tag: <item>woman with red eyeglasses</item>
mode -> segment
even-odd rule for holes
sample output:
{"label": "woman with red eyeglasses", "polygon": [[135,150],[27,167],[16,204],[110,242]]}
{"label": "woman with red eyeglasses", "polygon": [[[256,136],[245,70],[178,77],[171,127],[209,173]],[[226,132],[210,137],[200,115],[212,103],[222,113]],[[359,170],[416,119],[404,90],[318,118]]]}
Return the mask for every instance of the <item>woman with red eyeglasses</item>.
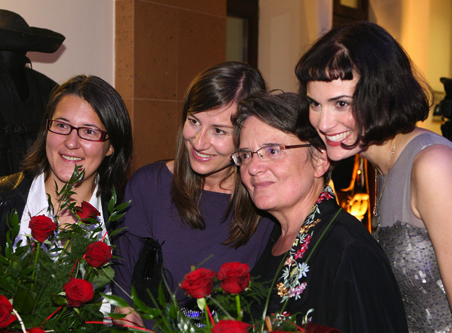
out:
{"label": "woman with red eyeglasses", "polygon": [[[23,161],[22,172],[0,178],[0,246],[5,249],[7,226],[5,221],[7,216],[14,208],[18,211],[20,222],[20,230],[15,242],[21,239],[26,240],[26,235],[30,234],[29,224],[30,216],[44,215],[48,214],[48,193],[55,210],[58,211],[57,189],[61,190],[71,177],[77,165],[84,173],[84,177],[75,187],[71,200],[79,207],[83,201],[88,202],[100,212],[99,220],[103,226],[102,236],[106,232],[105,223],[108,219],[107,205],[114,187],[121,201],[126,182],[126,174],[131,162],[133,147],[131,125],[127,110],[121,97],[111,85],[99,77],[80,75],[70,79],[52,92],[43,122],[37,139]],[[78,221],[71,213],[63,210],[59,219],[60,227]]]}

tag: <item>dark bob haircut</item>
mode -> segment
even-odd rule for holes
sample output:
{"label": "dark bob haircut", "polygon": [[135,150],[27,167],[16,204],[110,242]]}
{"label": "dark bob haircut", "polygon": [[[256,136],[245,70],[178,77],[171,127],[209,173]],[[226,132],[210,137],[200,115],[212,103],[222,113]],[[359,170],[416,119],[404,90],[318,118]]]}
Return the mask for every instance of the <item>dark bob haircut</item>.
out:
{"label": "dark bob haircut", "polygon": [[110,196],[113,186],[122,200],[127,179],[127,172],[131,163],[133,152],[133,144],[131,124],[127,109],[120,95],[111,85],[99,77],[93,76],[77,75],[53,90],[46,111],[45,116],[38,134],[38,138],[25,158],[22,170],[33,177],[44,171],[46,179],[49,175],[50,167],[46,153],[46,140],[47,136],[46,119],[52,119],[58,104],[64,96],[73,95],[82,99],[90,105],[99,117],[106,129],[110,143],[115,150],[110,156],[106,156],[97,170],[99,189],[97,195]]}
{"label": "dark bob haircut", "polygon": [[359,130],[357,140],[351,147],[360,144],[364,149],[371,144],[380,144],[400,133],[407,133],[413,130],[417,122],[425,120],[429,113],[431,90],[425,82],[418,77],[408,56],[395,39],[383,28],[373,23],[367,22],[361,22],[353,24],[341,26],[330,31],[318,40],[301,58],[296,67],[295,71],[300,84],[299,91],[302,98],[306,96],[307,84],[311,81],[320,81],[329,82],[337,79],[346,80],[352,80],[356,74],[359,79],[356,85],[353,100],[353,113]]}

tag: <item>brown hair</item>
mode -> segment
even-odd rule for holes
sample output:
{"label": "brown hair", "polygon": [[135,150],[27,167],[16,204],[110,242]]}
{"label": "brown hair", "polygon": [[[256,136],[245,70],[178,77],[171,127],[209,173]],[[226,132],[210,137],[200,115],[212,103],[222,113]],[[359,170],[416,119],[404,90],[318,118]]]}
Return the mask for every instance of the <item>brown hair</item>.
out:
{"label": "brown hair", "polygon": [[[235,148],[238,149],[240,145],[240,135],[241,129],[246,119],[253,116],[272,127],[289,134],[294,134],[302,141],[312,145],[308,148],[311,161],[314,157],[315,151],[326,150],[325,144],[316,131],[309,122],[308,114],[300,111],[308,107],[307,103],[302,100],[298,94],[292,93],[282,93],[278,94],[266,93],[261,93],[242,100],[239,104],[237,113],[233,116]],[[244,244],[248,241],[255,231],[262,216],[268,214],[257,209],[242,182],[239,175],[237,175],[234,191],[234,215],[233,224],[231,228],[231,235],[228,242],[234,239],[236,244]],[[331,169],[323,176],[325,185],[328,183]]]}
{"label": "brown hair", "polygon": [[[203,112],[225,107],[259,91],[267,89],[265,83],[259,71],[244,63],[236,62],[224,62],[202,72],[193,80],[188,89],[182,111],[176,145],[172,186],[172,199],[178,210],[182,223],[187,223],[192,229],[205,229],[205,222],[198,205],[204,183],[203,175],[196,174],[191,168],[188,154],[182,134],[184,124],[188,114]],[[231,176],[237,169],[231,165]],[[224,215],[227,216],[230,211],[231,203]]]}

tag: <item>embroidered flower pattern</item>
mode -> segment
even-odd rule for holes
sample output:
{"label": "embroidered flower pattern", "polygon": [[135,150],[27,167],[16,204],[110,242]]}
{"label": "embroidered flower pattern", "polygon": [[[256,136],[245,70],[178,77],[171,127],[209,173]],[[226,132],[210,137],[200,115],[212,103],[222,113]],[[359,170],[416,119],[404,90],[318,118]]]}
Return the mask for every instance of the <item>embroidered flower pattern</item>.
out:
{"label": "embroidered flower pattern", "polygon": [[289,298],[299,299],[307,286],[307,282],[301,280],[306,278],[309,271],[309,264],[305,261],[301,261],[309,247],[314,233],[313,227],[318,224],[321,220],[319,217],[320,213],[318,206],[319,203],[325,200],[334,199],[334,194],[332,190],[329,186],[326,186],[307,216],[290,250],[282,271],[282,273],[276,286],[278,291],[278,294],[281,298],[281,304]]}
{"label": "embroidered flower pattern", "polygon": [[332,194],[326,191],[322,192],[316,202],[316,204],[320,203],[321,201],[326,200],[332,199],[334,198],[334,194]]}

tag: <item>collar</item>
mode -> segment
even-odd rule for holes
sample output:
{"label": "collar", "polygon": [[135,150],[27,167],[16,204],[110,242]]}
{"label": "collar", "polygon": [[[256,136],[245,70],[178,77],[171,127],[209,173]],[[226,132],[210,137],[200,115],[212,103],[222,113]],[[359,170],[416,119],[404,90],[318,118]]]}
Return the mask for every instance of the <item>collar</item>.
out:
{"label": "collar", "polygon": [[[43,215],[53,218],[53,212],[49,212],[48,208],[49,208],[45,186],[45,180],[44,173],[41,173],[33,179],[21,219],[19,233],[15,240],[14,245],[16,245],[19,240],[26,242],[27,240],[26,236],[31,235],[31,231],[29,227],[29,221],[32,216]],[[106,228],[102,213],[102,204],[100,196],[96,195],[98,189],[98,185],[97,183],[89,202],[90,204],[100,212],[100,216],[96,218],[101,223],[102,229],[98,236],[99,241],[106,233]]]}

